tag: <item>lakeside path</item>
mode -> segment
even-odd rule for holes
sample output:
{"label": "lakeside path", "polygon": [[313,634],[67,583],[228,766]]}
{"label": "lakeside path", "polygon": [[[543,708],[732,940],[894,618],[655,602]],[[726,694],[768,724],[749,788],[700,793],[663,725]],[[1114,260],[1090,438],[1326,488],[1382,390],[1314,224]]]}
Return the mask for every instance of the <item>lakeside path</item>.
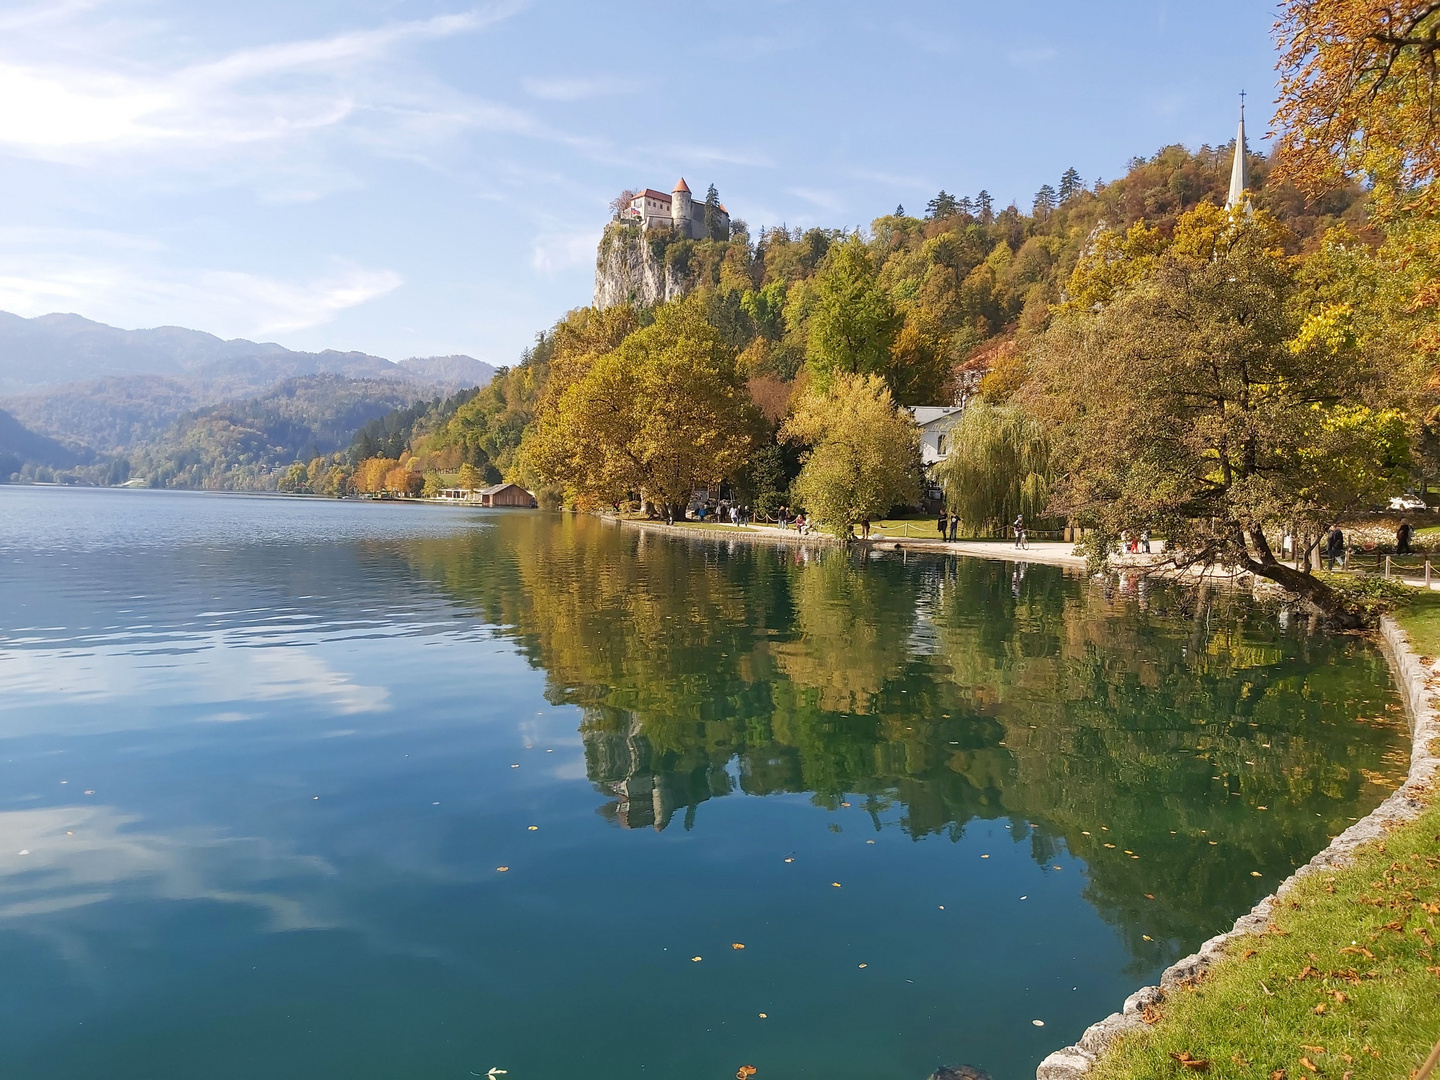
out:
{"label": "lakeside path", "polygon": [[[1073,553],[1073,544],[1062,542],[1036,542],[1021,550],[1008,541],[963,540],[952,542],[919,538],[874,535],[868,540],[856,540],[854,545],[863,549],[898,550],[957,555],[1025,563],[1053,565],[1083,571],[1087,565],[1084,558]],[[840,545],[838,538],[818,533],[801,536],[797,531],[764,525],[735,526],[719,524],[681,523],[672,525],[656,521],[605,515],[605,519],[630,527],[663,532],[695,539],[741,539],[749,541]]]}

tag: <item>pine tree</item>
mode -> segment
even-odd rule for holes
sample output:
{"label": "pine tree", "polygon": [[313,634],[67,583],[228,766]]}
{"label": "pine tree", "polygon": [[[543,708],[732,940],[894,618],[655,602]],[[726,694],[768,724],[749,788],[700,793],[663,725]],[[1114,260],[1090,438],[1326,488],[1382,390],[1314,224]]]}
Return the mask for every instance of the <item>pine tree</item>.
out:
{"label": "pine tree", "polygon": [[1084,190],[1084,184],[1077,170],[1072,166],[1065,171],[1060,181],[1058,196],[1061,203]]}
{"label": "pine tree", "polygon": [[958,204],[956,198],[942,189],[935,198],[931,199],[926,205],[926,217],[930,220],[936,220],[953,215],[958,211]]}
{"label": "pine tree", "polygon": [[900,217],[905,216],[905,212],[902,204],[898,204],[893,216]]}
{"label": "pine tree", "polygon": [[1045,215],[1055,208],[1056,202],[1056,191],[1048,184],[1043,184],[1034,198],[1033,211],[1034,215],[1038,217]]}
{"label": "pine tree", "polygon": [[975,211],[974,201],[967,196],[963,196],[958,201],[957,207],[960,213],[973,216]]}
{"label": "pine tree", "polygon": [[704,203],[704,226],[708,237],[712,240],[722,240],[726,238],[719,214],[719,202],[718,191],[712,182],[708,188]]}
{"label": "pine tree", "polygon": [[976,197],[977,216],[982,224],[987,225],[994,223],[993,198],[987,191],[982,189]]}

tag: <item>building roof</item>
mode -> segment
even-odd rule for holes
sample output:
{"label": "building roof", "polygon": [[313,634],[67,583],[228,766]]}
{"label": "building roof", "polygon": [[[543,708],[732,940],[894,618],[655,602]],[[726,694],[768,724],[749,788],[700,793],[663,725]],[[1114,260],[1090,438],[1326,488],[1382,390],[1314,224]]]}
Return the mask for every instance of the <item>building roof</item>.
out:
{"label": "building roof", "polygon": [[907,408],[915,423],[922,427],[927,426],[939,420],[953,418],[964,410],[959,406],[915,406]]}
{"label": "building roof", "polygon": [[1247,149],[1244,122],[1244,106],[1242,97],[1240,117],[1232,166],[1231,179],[1225,209],[1231,209],[1240,205],[1249,186],[1248,175]]}
{"label": "building roof", "polygon": [[681,192],[690,193],[690,189],[682,176],[673,190],[676,192]]}
{"label": "building roof", "polygon": [[652,198],[667,202],[671,202],[671,195],[660,192],[654,189],[647,188],[636,194],[632,202],[636,199],[645,198]]}
{"label": "building roof", "polygon": [[480,494],[485,495],[492,495],[502,490],[509,488],[516,488],[520,490],[525,491],[529,494],[528,490],[513,482],[504,482],[481,489]]}

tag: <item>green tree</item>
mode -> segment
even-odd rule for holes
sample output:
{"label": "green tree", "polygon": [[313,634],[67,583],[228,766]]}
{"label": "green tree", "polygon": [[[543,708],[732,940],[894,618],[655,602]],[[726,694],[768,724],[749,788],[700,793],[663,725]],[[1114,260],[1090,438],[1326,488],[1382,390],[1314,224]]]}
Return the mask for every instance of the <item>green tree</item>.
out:
{"label": "green tree", "polygon": [[937,220],[954,215],[958,212],[959,206],[955,197],[941,188],[937,196],[928,201],[926,208],[926,217],[930,220]]}
{"label": "green tree", "polygon": [[1044,515],[1051,486],[1050,446],[1044,425],[1016,406],[988,404],[982,397],[970,403],[948,434],[949,454],[934,467],[933,475],[945,492],[946,506],[974,533],[998,532],[1019,515],[1031,520]]}
{"label": "green tree", "polygon": [[1056,191],[1048,184],[1044,184],[1036,194],[1033,205],[1033,212],[1036,217],[1042,217],[1056,207]]}
{"label": "green tree", "polygon": [[813,389],[805,395],[782,430],[783,437],[812,446],[792,487],[794,500],[837,536],[849,535],[855,523],[878,518],[894,506],[918,501],[920,482],[919,432],[909,417],[898,408],[891,393],[879,375],[837,374],[825,390]]}
{"label": "green tree", "polygon": [[822,386],[835,374],[879,374],[886,371],[891,347],[903,321],[888,293],[880,286],[873,256],[857,235],[832,248],[815,282],[807,336],[807,363]]}
{"label": "green tree", "polygon": [[704,203],[704,225],[707,235],[711,240],[720,241],[728,239],[720,217],[720,206],[718,192],[713,182],[708,188]]}
{"label": "green tree", "polygon": [[1073,196],[1084,191],[1084,186],[1078,171],[1072,166],[1065,171],[1060,180],[1058,192],[1059,202],[1063,204]]}
{"label": "green tree", "polygon": [[1032,356],[1037,374],[1019,395],[1054,418],[1066,476],[1058,483],[1054,509],[1098,524],[1101,544],[1109,545],[1123,528],[1162,530],[1179,561],[1206,565],[1216,560],[1277,582],[1351,626],[1356,621],[1339,596],[1315,576],[1279,562],[1269,537],[1296,521],[1318,527],[1393,489],[1395,472],[1381,469],[1378,481],[1360,484],[1347,475],[1357,461],[1383,449],[1394,464],[1393,418],[1382,411],[1352,416],[1345,410],[1380,393],[1384,380],[1356,349],[1337,312],[1316,306],[1298,286],[1294,263],[1284,254],[1285,232],[1267,213],[1226,212],[1206,204],[1180,218],[1173,242],[1109,303],[1060,315]]}

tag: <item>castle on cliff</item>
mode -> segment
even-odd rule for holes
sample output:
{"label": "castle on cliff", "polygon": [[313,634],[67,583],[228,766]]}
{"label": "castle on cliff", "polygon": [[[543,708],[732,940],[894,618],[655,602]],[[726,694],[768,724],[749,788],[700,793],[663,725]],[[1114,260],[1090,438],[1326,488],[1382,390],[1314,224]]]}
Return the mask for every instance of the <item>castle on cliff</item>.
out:
{"label": "castle on cliff", "polygon": [[[705,204],[694,202],[690,189],[682,176],[669,196],[650,187],[636,194],[620,215],[621,222],[640,224],[646,230],[656,227],[674,228],[680,235],[692,239],[705,239],[710,235],[705,223]],[[729,214],[721,204],[716,211],[718,228],[722,236],[728,236],[730,221]]]}

